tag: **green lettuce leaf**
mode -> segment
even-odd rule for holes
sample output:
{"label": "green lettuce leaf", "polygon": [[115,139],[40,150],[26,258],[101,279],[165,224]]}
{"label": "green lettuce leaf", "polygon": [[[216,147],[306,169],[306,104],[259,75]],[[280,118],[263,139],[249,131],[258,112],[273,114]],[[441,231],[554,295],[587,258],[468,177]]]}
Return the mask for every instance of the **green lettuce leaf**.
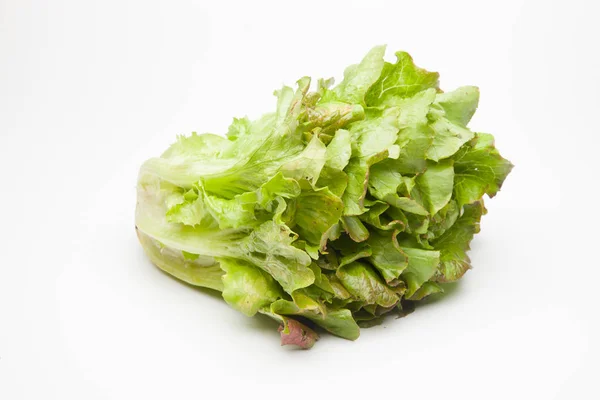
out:
{"label": "green lettuce leaf", "polygon": [[440,252],[438,251],[426,250],[415,248],[402,247],[403,252],[408,256],[408,265],[402,274],[402,278],[406,283],[407,286],[406,297],[409,298],[427,281],[434,276],[440,263]]}
{"label": "green lettuce leaf", "polygon": [[354,320],[350,311],[345,309],[334,310],[328,309],[322,309],[320,305],[313,300],[305,296],[300,298],[303,304],[300,306],[294,302],[282,299],[275,302],[271,305],[271,311],[276,314],[298,316],[306,318],[333,334],[350,340],[354,340],[358,338],[360,334],[359,328]]}
{"label": "green lettuce leaf", "polygon": [[379,232],[375,231],[370,237],[367,242],[371,250],[371,255],[368,259],[378,271],[387,283],[393,285],[400,275],[408,266],[408,258],[404,251],[400,248],[396,238],[398,231]]}
{"label": "green lettuce leaf", "polygon": [[222,281],[223,271],[218,263],[213,257],[201,256],[181,251],[166,247],[156,240],[149,236],[137,230],[139,240],[151,261],[162,270],[189,284],[208,288],[221,291],[223,290],[223,285]]}
{"label": "green lettuce leaf", "polygon": [[514,166],[508,161],[500,156],[499,152],[495,149],[492,135],[479,133],[472,141],[465,152],[455,159],[455,179],[454,192],[457,200],[460,206],[478,201],[485,194],[493,198],[501,187],[503,182]]}
{"label": "green lettuce leaf", "polygon": [[434,248],[440,251],[440,262],[439,273],[436,279],[439,282],[451,282],[456,280],[463,276],[466,271],[471,268],[470,259],[466,253],[470,249],[469,245],[475,233],[479,233],[479,225],[481,217],[486,212],[482,202],[477,202],[464,207],[464,212],[448,230],[440,237],[436,240],[432,242]]}
{"label": "green lettuce leaf", "polygon": [[341,219],[344,230],[348,235],[354,242],[362,242],[366,240],[369,236],[369,231],[357,216],[345,216]]}
{"label": "green lettuce leaf", "polygon": [[440,293],[444,291],[442,287],[437,283],[430,281],[426,281],[411,297],[410,295],[409,300],[414,301],[422,300],[424,298],[433,294]]}
{"label": "green lettuce leaf", "polygon": [[478,106],[480,94],[478,88],[473,86],[464,86],[466,87],[461,87],[451,92],[442,93],[438,93],[436,97],[435,102],[444,109],[446,117],[451,121],[460,125],[465,126],[468,124],[475,112]]}
{"label": "green lettuce leaf", "polygon": [[351,143],[352,137],[349,131],[341,129],[336,132],[336,133],[332,140],[326,148],[326,160],[325,165],[335,169],[342,170],[347,166],[352,154],[352,145]]}
{"label": "green lettuce leaf", "polygon": [[310,188],[305,188],[295,200],[294,230],[309,243],[316,245],[322,243],[323,237],[333,225],[339,222],[344,207],[342,200],[327,188],[314,189]]}
{"label": "green lettuce leaf", "polygon": [[451,199],[453,188],[454,172],[452,160],[436,163],[429,162],[426,171],[417,177],[416,182],[423,196],[423,198],[430,214],[433,215],[443,208]]}
{"label": "green lettuce leaf", "polygon": [[270,275],[256,267],[244,261],[227,258],[220,258],[219,262],[222,269],[226,273],[223,277],[223,289],[222,293],[224,300],[234,308],[248,316],[253,316],[263,307],[267,306],[283,296],[281,289]]}
{"label": "green lettuce leaf", "polygon": [[450,157],[456,153],[461,147],[464,144],[474,137],[474,133],[469,130],[469,129],[454,123],[444,117],[440,117],[430,124],[430,126],[434,133],[431,146],[427,149],[426,156],[429,159],[435,161]]}
{"label": "green lettuce leaf", "polygon": [[359,300],[367,304],[374,304],[386,307],[392,307],[398,303],[399,298],[395,292],[384,284],[374,270],[366,264],[356,261],[352,263],[341,267],[337,271],[337,275],[340,280],[348,291],[350,293]]}
{"label": "green lettuce leaf", "polygon": [[388,151],[386,150],[380,153],[364,158],[355,158],[351,159],[348,165],[344,170],[348,176],[348,185],[342,197],[344,204],[344,209],[343,214],[351,216],[363,214],[367,209],[364,207],[364,203],[369,179],[369,170],[372,165],[384,159],[388,156]]}
{"label": "green lettuce leaf", "polygon": [[383,70],[377,81],[370,88],[366,96],[366,103],[370,106],[383,106],[387,104],[392,103],[398,98],[410,97],[417,93],[430,88],[438,88],[439,74],[435,72],[429,72],[416,66],[413,61],[412,57],[406,52],[396,52],[397,61],[396,64],[385,63]]}
{"label": "green lettuce leaf", "polygon": [[384,67],[385,46],[377,46],[372,49],[358,65],[352,65],[344,71],[344,80],[332,90],[326,92],[323,101],[337,100],[350,103],[362,103],[367,92],[374,82],[378,80]]}

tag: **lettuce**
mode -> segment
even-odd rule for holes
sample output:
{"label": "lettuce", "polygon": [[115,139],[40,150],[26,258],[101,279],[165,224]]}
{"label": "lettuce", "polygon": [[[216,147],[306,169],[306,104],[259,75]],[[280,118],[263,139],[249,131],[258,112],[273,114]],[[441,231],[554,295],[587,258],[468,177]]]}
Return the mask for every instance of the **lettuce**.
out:
{"label": "lettuce", "polygon": [[387,313],[396,312],[402,315],[416,302],[443,290],[443,283],[458,280],[471,266],[467,251],[485,210],[482,197],[496,195],[513,166],[496,151],[492,135],[471,131],[467,126],[478,105],[479,89],[469,86],[444,93],[439,87],[439,74],[418,68],[407,53],[398,51],[396,63],[384,62],[385,46],[373,48],[360,63],[346,68],[342,82],[333,88],[333,80],[319,80],[315,91],[310,91],[311,78],[300,78],[295,90],[287,86],[276,92],[276,110],[254,121],[236,117],[224,136],[205,134],[180,137],[165,153],[142,164],[137,187],[136,230],[142,246],[154,265],[190,284],[218,290],[230,306],[249,316],[262,313],[281,323],[282,344],[295,344],[308,349],[317,341],[316,327],[352,341],[359,337],[359,326],[375,325]]}

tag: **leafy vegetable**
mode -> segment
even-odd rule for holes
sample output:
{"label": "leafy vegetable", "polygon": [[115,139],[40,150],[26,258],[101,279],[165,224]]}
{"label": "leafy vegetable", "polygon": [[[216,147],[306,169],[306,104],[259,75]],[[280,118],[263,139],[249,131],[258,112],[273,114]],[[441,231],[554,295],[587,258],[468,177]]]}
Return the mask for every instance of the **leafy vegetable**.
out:
{"label": "leafy vegetable", "polygon": [[457,280],[471,267],[467,251],[484,212],[483,195],[496,196],[513,165],[498,154],[491,135],[471,131],[467,126],[478,105],[479,89],[469,86],[445,93],[438,87],[439,75],[417,67],[408,53],[398,52],[395,64],[384,62],[385,47],[379,46],[370,51],[360,63],[346,68],[342,82],[333,88],[333,80],[319,80],[316,91],[310,91],[310,78],[300,78],[296,91],[288,86],[276,91],[277,109],[255,121],[236,117],[225,136],[205,134],[182,137],[159,157],[148,160],[140,169],[137,193],[136,228],[141,243],[152,262],[165,271],[190,284],[218,290],[229,305],[247,315],[264,314],[279,322],[282,342],[310,349],[318,338],[316,326],[351,341],[359,337],[359,326],[375,325],[390,311],[404,316],[418,300],[443,291],[443,283]]}

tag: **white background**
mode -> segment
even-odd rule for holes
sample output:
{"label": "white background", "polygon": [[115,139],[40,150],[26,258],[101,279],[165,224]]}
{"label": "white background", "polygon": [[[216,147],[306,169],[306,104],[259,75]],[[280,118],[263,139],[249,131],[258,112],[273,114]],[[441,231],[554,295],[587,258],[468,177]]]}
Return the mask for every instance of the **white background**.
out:
{"label": "white background", "polygon": [[[53,1],[0,0],[0,399],[69,399],[288,398],[599,399],[598,288],[600,277],[598,218],[600,73],[598,9],[594,1],[357,1],[247,2]],[[159,154],[179,135],[193,131],[223,133],[234,115],[255,117],[274,108],[273,90],[304,75],[340,78],[345,67],[358,61],[374,45],[387,43],[390,61],[395,50],[408,50],[420,66],[441,72],[441,86],[448,91],[461,85],[479,85],[482,93],[480,107],[471,125],[474,130],[494,132],[499,150],[516,165],[499,195],[487,203],[489,211],[471,251],[474,268],[446,297],[420,307],[412,316],[363,331],[356,343],[325,335],[310,352],[279,347],[276,325],[264,319],[250,319],[229,308],[218,296],[181,284],[150,265],[134,235],[136,173],[143,160]]]}

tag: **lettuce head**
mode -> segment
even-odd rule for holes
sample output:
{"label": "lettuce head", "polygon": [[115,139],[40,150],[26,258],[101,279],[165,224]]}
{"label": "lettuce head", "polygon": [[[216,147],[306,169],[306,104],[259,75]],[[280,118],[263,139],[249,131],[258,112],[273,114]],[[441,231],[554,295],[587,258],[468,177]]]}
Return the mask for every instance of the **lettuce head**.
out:
{"label": "lettuce head", "polygon": [[220,291],[226,303],[249,317],[262,313],[278,321],[283,343],[309,348],[316,342],[318,329],[353,341],[359,337],[359,326],[371,326],[391,312],[402,315],[421,299],[443,291],[443,283],[457,281],[471,266],[467,251],[485,210],[482,196],[495,197],[513,164],[500,156],[490,134],[471,131],[467,126],[478,105],[479,89],[469,85],[446,93],[439,88],[439,74],[417,67],[408,53],[398,52],[394,63],[384,61],[385,46],[374,47],[359,64],[348,66],[340,83],[334,87],[333,80],[318,80],[311,91],[311,78],[301,77],[295,89],[285,86],[274,93],[278,100],[274,111],[256,120],[236,117],[225,135],[195,134],[180,138],[159,157],[150,159],[141,166],[137,188],[136,231],[146,254],[155,265],[184,282]]}

